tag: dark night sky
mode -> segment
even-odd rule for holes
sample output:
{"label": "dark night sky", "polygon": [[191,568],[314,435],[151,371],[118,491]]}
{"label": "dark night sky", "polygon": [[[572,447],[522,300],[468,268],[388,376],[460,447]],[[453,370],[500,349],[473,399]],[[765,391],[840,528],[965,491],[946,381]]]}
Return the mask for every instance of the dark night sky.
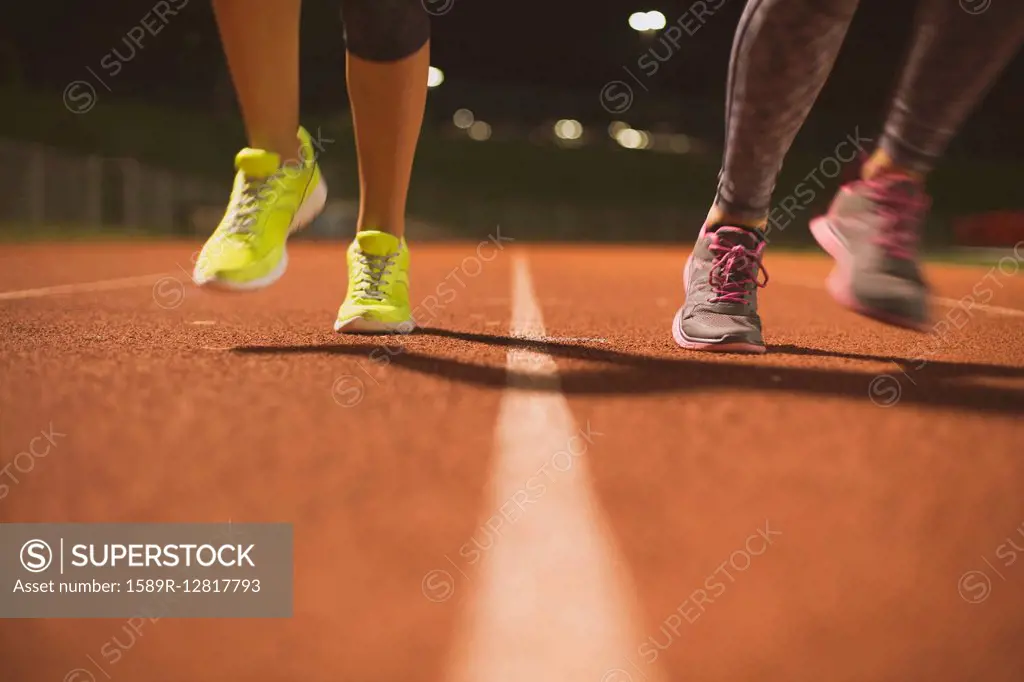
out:
{"label": "dark night sky", "polygon": [[[434,19],[433,64],[445,70],[448,83],[528,84],[597,93],[604,82],[621,77],[623,65],[633,64],[646,48],[627,22],[630,12],[659,9],[672,24],[692,3],[666,0],[511,0],[445,0],[454,3],[447,13]],[[3,32],[15,31],[13,43],[25,84],[57,91],[98,64],[112,48],[123,47],[124,36],[154,4],[152,0],[105,0],[96,3],[77,0],[40,0],[33,4],[15,3],[4,9]],[[204,103],[224,66],[208,0],[169,0],[184,7],[157,36],[146,36],[143,48],[118,76],[117,94],[149,98],[178,98],[184,103]],[[863,0],[830,83],[822,95],[819,107],[840,110],[855,109],[871,116],[880,112],[893,85],[897,64],[902,59],[915,3],[886,0]],[[683,39],[679,52],[658,74],[651,91],[719,102],[723,99],[729,48],[744,0],[728,0],[694,36]],[[307,1],[304,10],[303,73],[304,106],[329,109],[343,100],[341,27],[337,1]],[[984,110],[1018,122],[1024,112],[1024,65],[1017,59],[985,104]]]}

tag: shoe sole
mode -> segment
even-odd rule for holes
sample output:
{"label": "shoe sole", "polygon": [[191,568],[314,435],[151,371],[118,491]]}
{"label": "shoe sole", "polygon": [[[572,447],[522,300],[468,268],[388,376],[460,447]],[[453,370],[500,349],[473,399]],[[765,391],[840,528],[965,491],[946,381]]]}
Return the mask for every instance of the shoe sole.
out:
{"label": "shoe sole", "polygon": [[[767,350],[765,345],[743,342],[719,342],[704,340],[695,340],[688,337],[682,332],[681,323],[683,307],[679,307],[673,319],[672,328],[673,339],[678,346],[685,349],[709,352],[755,354],[764,354]],[[687,260],[684,269],[684,289],[688,289],[688,278],[691,256]]]}
{"label": "shoe sole", "polygon": [[826,289],[834,300],[845,308],[862,316],[888,325],[919,332],[929,332],[931,327],[928,323],[900,316],[865,305],[854,294],[852,288],[852,273],[850,253],[834,234],[826,218],[823,216],[810,220],[810,231],[817,242],[834,260],[835,264],[826,281]]}
{"label": "shoe sole", "polygon": [[370,320],[360,317],[356,317],[346,320],[335,320],[334,331],[338,333],[373,334],[401,333],[406,334],[416,329],[415,321],[409,320],[393,323]]}
{"label": "shoe sole", "polygon": [[730,353],[757,354],[764,354],[767,350],[765,346],[746,342],[729,342],[697,341],[685,336],[681,329],[681,319],[683,310],[682,306],[677,312],[673,320],[673,327],[672,331],[674,340],[679,347],[690,350]]}
{"label": "shoe sole", "polygon": [[[215,275],[205,279],[198,277],[198,271],[193,271],[193,281],[199,287],[210,290],[236,293],[241,292],[249,292],[265,288],[273,284],[281,278],[287,269],[288,262],[287,237],[281,259],[271,272],[260,278],[245,282],[237,282]],[[288,231],[288,237],[306,227],[318,217],[325,207],[327,195],[327,188],[322,176],[318,183],[309,196],[305,199],[296,212]]]}

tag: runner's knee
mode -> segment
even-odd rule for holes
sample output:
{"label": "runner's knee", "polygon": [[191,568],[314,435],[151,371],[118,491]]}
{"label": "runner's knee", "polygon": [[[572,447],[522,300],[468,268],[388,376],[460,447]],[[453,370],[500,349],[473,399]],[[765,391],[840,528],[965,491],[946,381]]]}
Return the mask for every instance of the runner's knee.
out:
{"label": "runner's knee", "polygon": [[342,0],[342,16],[345,27],[346,48],[352,54],[367,61],[382,62],[399,61],[419,51],[427,42],[430,36],[430,17],[420,0]]}

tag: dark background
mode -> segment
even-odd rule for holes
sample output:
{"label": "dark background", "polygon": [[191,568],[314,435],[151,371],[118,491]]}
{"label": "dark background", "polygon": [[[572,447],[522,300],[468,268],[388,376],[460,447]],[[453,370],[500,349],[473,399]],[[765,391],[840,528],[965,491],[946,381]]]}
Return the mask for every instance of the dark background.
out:
{"label": "dark background", "polygon": [[[676,223],[698,219],[712,196],[721,148],[726,75],[731,43],[744,0],[727,0],[644,84],[624,118],[633,127],[688,135],[699,144],[687,155],[621,150],[602,129],[618,117],[603,109],[599,97],[603,84],[623,77],[658,37],[644,36],[629,28],[628,16],[635,11],[660,10],[671,25],[692,6],[690,2],[563,0],[559,2],[455,0],[448,12],[433,19],[432,64],[445,72],[445,83],[431,91],[409,210],[460,226],[509,220],[503,200],[549,215],[551,206],[583,214],[548,231],[566,236],[594,233],[586,226],[612,210],[664,210],[663,216],[625,214],[611,221],[645,221],[666,237],[679,232]],[[86,116],[68,112],[60,99],[69,82],[105,73],[99,63],[114,50],[131,55],[125,36],[153,7],[151,0],[55,1],[6,4],[0,26],[0,82],[4,84],[0,136],[119,158],[125,156],[193,175],[230,180],[229,159],[245,141],[208,0],[189,0],[157,35],[149,36],[100,93],[100,105]],[[786,193],[854,128],[870,138],[877,134],[911,35],[915,2],[863,0],[831,78],[794,146],[778,185]],[[1018,56],[951,146],[949,158],[935,174],[936,214],[943,223],[982,210],[1016,210],[1022,206],[1020,164],[1024,151],[1024,64]],[[344,51],[339,3],[320,0],[304,3],[302,47],[302,115],[305,126],[323,125],[334,138],[332,196],[354,196],[354,168],[344,82]],[[553,143],[552,122],[573,117],[598,134],[582,149],[566,150]],[[470,142],[454,130],[451,113],[464,106],[494,126],[490,143]],[[454,216],[451,205],[468,206]]]}
{"label": "dark background", "polygon": [[[453,80],[497,84],[528,84],[564,88],[599,87],[643,49],[639,35],[628,27],[627,18],[633,11],[660,10],[670,23],[690,6],[690,2],[615,0],[594,2],[586,0],[485,2],[481,0],[455,0],[451,10],[433,20],[433,62]],[[106,0],[94,3],[77,0],[51,0],[32,3],[10,3],[5,9],[5,30],[14,32],[11,41],[24,81],[58,89],[117,44],[153,3],[136,0]],[[874,114],[883,104],[910,32],[915,3],[884,0],[863,0],[822,103],[827,106],[851,107]],[[195,102],[214,87],[218,67],[223,63],[209,2],[190,0],[166,31],[151,39],[136,67],[121,75],[127,94],[154,96],[171,95],[183,102]],[[679,56],[659,76],[658,89],[702,97],[721,98],[732,37],[744,0],[727,0],[706,25],[681,43]],[[304,100],[312,106],[327,107],[342,101],[343,48],[338,2],[315,0],[304,3]],[[1018,60],[992,94],[992,108],[1020,112],[1024,70]]]}
{"label": "dark background", "polygon": [[[526,85],[565,90],[597,90],[610,79],[622,76],[621,65],[632,63],[647,48],[642,38],[626,24],[631,12],[659,9],[670,23],[688,9],[690,2],[615,0],[596,2],[586,0],[486,2],[479,0],[455,0],[449,12],[433,19],[432,64],[444,70],[449,83],[494,86]],[[5,51],[8,77],[15,76],[34,87],[60,89],[120,43],[153,3],[125,0],[95,2],[54,0],[9,4],[3,30],[14,32]],[[141,52],[117,77],[118,95],[146,98],[184,106],[207,106],[222,84],[223,60],[209,3],[204,0],[191,0],[158,36],[148,36]],[[839,110],[877,117],[883,112],[910,34],[915,2],[863,0],[833,75],[817,106],[824,110]],[[698,32],[682,41],[677,55],[655,76],[652,91],[656,95],[679,95],[704,100],[723,100],[730,44],[744,0],[728,0]],[[344,104],[342,27],[337,2],[318,0],[305,2],[303,22],[303,105],[311,110],[326,110]],[[982,110],[1012,124],[1024,113],[1024,66],[1018,58],[984,104]]]}

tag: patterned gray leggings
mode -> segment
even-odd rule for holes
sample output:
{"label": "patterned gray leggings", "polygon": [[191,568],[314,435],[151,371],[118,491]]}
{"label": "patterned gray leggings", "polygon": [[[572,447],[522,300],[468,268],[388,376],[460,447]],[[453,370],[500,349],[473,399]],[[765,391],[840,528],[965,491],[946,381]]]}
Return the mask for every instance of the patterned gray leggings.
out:
{"label": "patterned gray leggings", "polygon": [[[783,160],[832,69],[859,0],[748,0],[737,31],[730,61],[726,110],[726,144],[716,204],[729,215],[752,219],[765,218]],[[912,47],[889,111],[880,145],[900,165],[926,174],[945,151],[950,141],[1024,41],[1024,0],[921,0]]]}

